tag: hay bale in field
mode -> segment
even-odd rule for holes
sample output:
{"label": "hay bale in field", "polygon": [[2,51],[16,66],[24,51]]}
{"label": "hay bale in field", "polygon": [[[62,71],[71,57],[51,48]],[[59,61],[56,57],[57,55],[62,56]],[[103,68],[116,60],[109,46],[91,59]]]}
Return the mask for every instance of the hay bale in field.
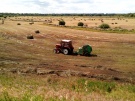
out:
{"label": "hay bale in field", "polygon": [[84,24],[83,27],[88,27],[88,25],[86,24]]}
{"label": "hay bale in field", "polygon": [[48,23],[52,23],[52,20],[48,20]]}
{"label": "hay bale in field", "polygon": [[17,23],[17,25],[21,25],[21,23]]}
{"label": "hay bale in field", "polygon": [[27,35],[27,39],[34,39],[34,36],[32,35]]}
{"label": "hay bale in field", "polygon": [[4,24],[4,19],[2,19],[2,24]]}
{"label": "hay bale in field", "polygon": [[38,30],[36,30],[35,33],[38,34],[41,32]]}
{"label": "hay bale in field", "polygon": [[105,20],[101,19],[101,22],[104,23],[104,21]]}
{"label": "hay bale in field", "polygon": [[35,23],[33,22],[28,23],[31,25]]}

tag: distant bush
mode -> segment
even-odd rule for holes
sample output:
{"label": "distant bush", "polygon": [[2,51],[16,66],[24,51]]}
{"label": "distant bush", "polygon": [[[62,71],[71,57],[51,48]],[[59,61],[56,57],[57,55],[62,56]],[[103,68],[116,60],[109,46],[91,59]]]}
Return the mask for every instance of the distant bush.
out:
{"label": "distant bush", "polygon": [[64,20],[60,20],[62,21],[59,21],[59,25],[65,25],[66,24]]}
{"label": "distant bush", "polygon": [[8,16],[4,16],[5,20],[7,17]]}
{"label": "distant bush", "polygon": [[2,17],[4,16],[0,14],[0,17]]}
{"label": "distant bush", "polygon": [[104,23],[100,25],[99,28],[103,29],[107,29],[111,27],[107,24]]}
{"label": "distant bush", "polygon": [[78,25],[79,26],[83,26],[85,24],[83,22],[79,22]]}

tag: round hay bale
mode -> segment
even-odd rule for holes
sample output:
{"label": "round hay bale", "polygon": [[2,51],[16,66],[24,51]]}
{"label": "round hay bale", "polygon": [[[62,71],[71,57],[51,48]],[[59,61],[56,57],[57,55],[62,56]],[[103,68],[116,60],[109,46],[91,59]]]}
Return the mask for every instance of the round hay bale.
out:
{"label": "round hay bale", "polygon": [[17,23],[17,25],[22,25],[19,23]]}
{"label": "round hay bale", "polygon": [[34,36],[32,35],[27,35],[27,39],[34,39]]}
{"label": "round hay bale", "polygon": [[31,25],[35,23],[33,22],[28,23]]}
{"label": "round hay bale", "polygon": [[39,34],[41,32],[38,30],[36,30],[35,33]]}

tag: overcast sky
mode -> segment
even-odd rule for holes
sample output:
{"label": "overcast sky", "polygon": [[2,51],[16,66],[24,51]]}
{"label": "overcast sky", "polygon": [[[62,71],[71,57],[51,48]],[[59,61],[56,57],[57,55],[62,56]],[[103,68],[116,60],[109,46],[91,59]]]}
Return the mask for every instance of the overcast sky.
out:
{"label": "overcast sky", "polygon": [[0,5],[0,12],[17,13],[135,13],[135,0],[1,0]]}

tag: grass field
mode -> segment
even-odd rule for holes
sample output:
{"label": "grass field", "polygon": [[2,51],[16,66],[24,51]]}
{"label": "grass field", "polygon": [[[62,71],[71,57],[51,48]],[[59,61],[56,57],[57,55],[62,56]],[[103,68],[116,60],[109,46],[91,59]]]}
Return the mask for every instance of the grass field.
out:
{"label": "grass field", "polygon": [[58,25],[58,21],[60,20],[64,20],[66,22],[66,26],[77,26],[78,24],[78,22],[83,22],[86,28],[87,27],[92,28],[96,28],[103,23],[106,23],[110,25],[112,29],[115,28],[119,28],[129,30],[134,30],[134,18],[117,17],[103,17],[105,16],[101,17],[87,17],[89,16],[84,17],[86,16],[82,17],[77,16],[73,17],[75,16],[71,17],[70,16],[68,17],[69,16],[65,17],[66,16],[62,17],[60,15],[60,17],[58,16],[54,17],[50,16],[42,17],[30,17],[24,16],[26,17],[17,17],[9,18],[14,21],[18,21],[33,22],[33,21],[36,22],[41,22]]}
{"label": "grass field", "polygon": [[[89,17],[38,17],[20,17],[16,18],[7,18],[4,23],[5,24],[0,24],[0,96],[0,100],[5,101],[21,101],[42,101],[46,100],[51,101],[87,101],[91,100],[96,101],[111,101],[118,100],[124,101],[126,100],[131,101],[135,101],[135,88],[134,84],[135,78],[135,39],[135,35],[133,32],[129,34],[128,31],[133,30],[135,22],[134,19],[126,18],[122,18],[94,17],[91,18]],[[76,51],[79,49],[77,48],[89,43],[93,49],[93,56],[89,57],[58,54],[53,54],[53,49],[55,48],[55,44],[59,43],[63,39],[69,39],[73,41],[73,45]],[[64,19],[67,26],[76,26],[79,21],[85,22],[88,26],[88,28],[93,28],[97,27],[102,24],[101,19],[106,23],[110,25],[112,29],[119,28],[126,29],[127,31],[123,33],[112,33],[100,31],[91,31],[84,28],[78,31],[78,28],[60,27],[61,26],[48,25],[48,20],[50,21],[51,18],[51,24],[57,25],[59,19]],[[35,39],[27,39],[27,35],[33,35]],[[34,32],[39,29],[40,33],[38,35]],[[32,21],[34,21],[34,24],[28,24]],[[20,25],[17,24],[20,23]]]}

